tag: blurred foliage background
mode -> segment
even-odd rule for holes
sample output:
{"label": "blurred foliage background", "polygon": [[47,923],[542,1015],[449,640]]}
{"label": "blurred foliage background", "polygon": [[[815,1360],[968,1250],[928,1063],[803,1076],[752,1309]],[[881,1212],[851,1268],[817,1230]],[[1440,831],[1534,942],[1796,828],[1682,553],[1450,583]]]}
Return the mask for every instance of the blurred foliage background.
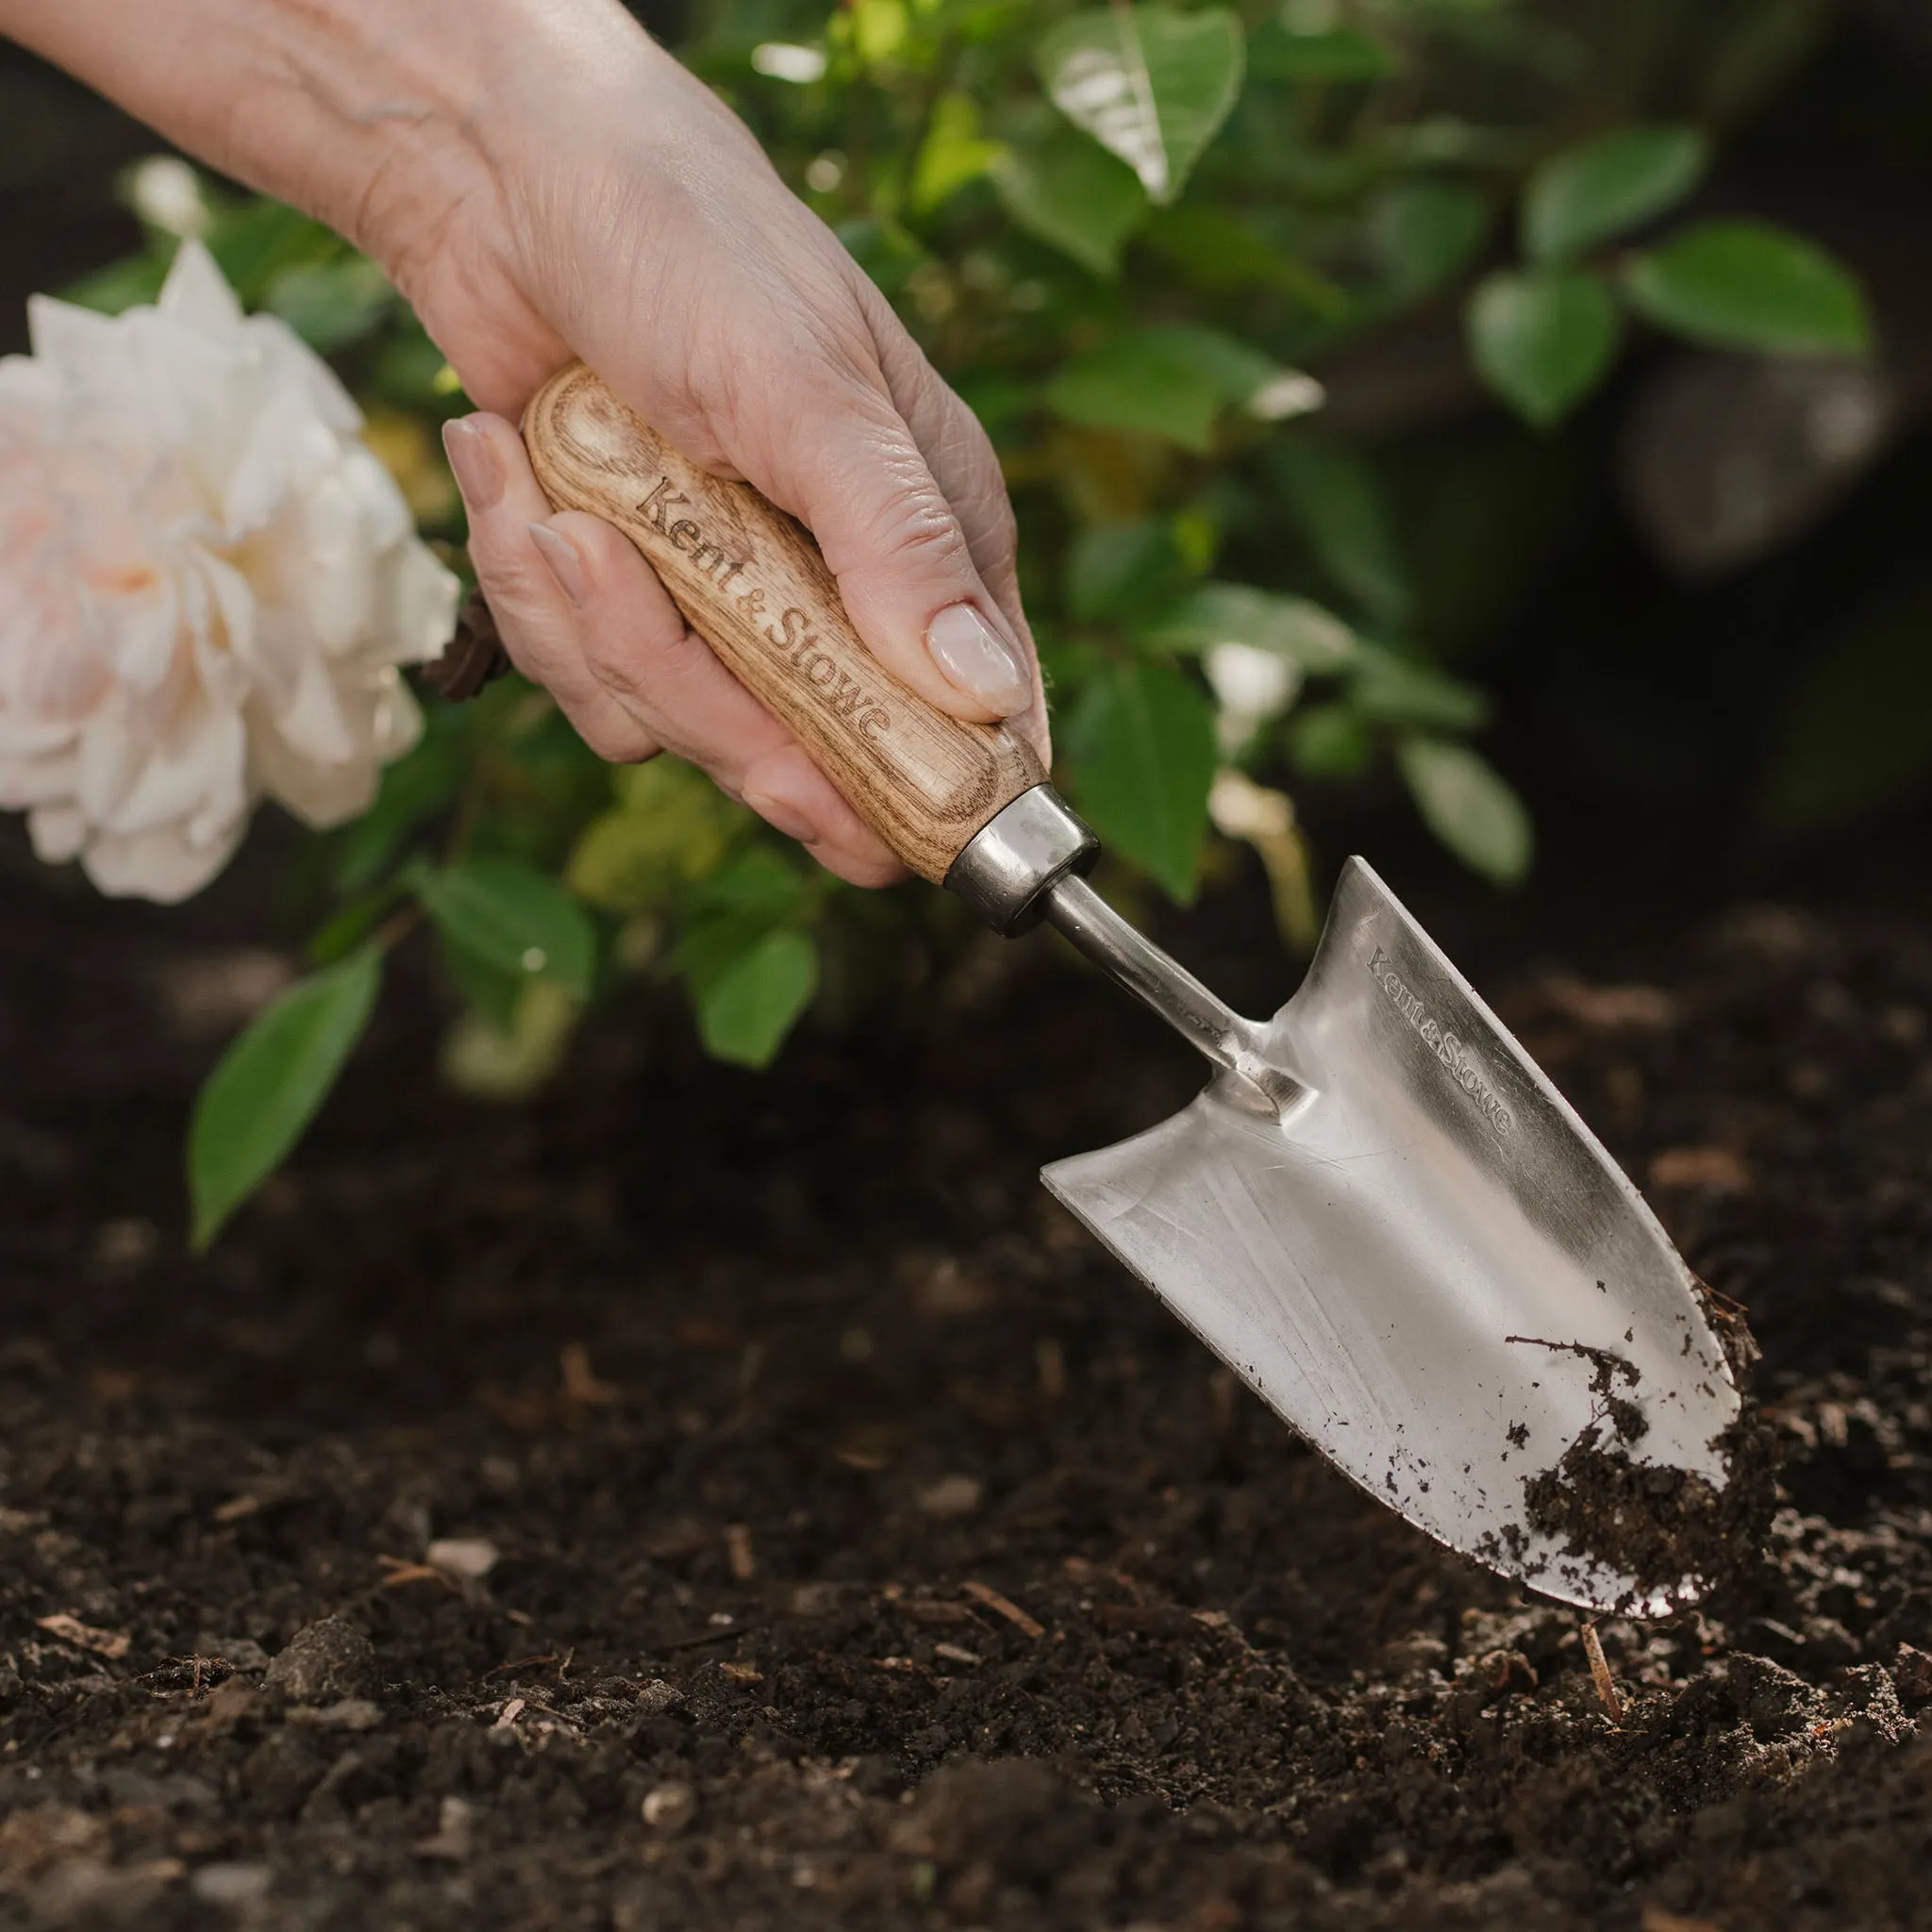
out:
{"label": "blurred foliage background", "polygon": [[[1024,587],[1056,701],[1061,783],[1110,843],[1108,891],[1143,917],[1246,875],[1264,880],[1284,947],[1311,945],[1325,879],[1364,831],[1413,813],[1484,893],[1519,885],[1549,827],[1572,863],[1632,828],[1673,862],[1783,854],[1917,811],[1932,780],[1932,17],[1911,0],[1267,0],[1267,4],[1083,7],[1033,0],[699,0],[646,18],[752,125],[790,183],[831,224],[994,436],[1021,514]],[[710,1051],[756,1066],[808,1011],[828,1026],[930,993],[974,954],[964,914],[927,891],[867,896],[835,885],[674,760],[613,773],[585,754],[542,695],[509,678],[466,708],[443,705],[367,819],[337,835],[278,845],[276,920],[322,974],[305,994],[349,1051],[389,950],[429,929],[451,1004],[444,1069],[474,1091],[518,1094],[553,1072],[584,1013],[639,977],[681,983]],[[154,159],[155,141],[22,56],[0,67],[9,142],[0,159],[0,325],[14,333],[28,289],[62,285],[99,307],[149,299],[180,234],[203,233],[248,303],[281,314],[344,373],[426,531],[460,563],[460,516],[434,432],[465,404],[441,357],[371,264],[291,211]],[[286,1073],[258,1026],[205,1097],[197,1182],[207,1233],[281,1155],[250,1127]]]}

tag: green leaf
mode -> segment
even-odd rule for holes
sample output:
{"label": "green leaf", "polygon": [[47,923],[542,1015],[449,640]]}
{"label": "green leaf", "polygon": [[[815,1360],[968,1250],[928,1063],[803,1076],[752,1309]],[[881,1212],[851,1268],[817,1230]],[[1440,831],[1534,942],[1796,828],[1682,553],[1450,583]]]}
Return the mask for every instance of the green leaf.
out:
{"label": "green leaf", "polygon": [[353,255],[326,263],[295,263],[275,273],[269,281],[263,306],[290,325],[309,346],[325,355],[370,336],[398,306],[399,297],[378,265],[362,256]]}
{"label": "green leaf", "polygon": [[767,933],[693,987],[700,1035],[707,1051],[722,1060],[756,1069],[769,1065],[796,1020],[808,1005],[819,984],[819,955],[811,936],[791,928]]}
{"label": "green leaf", "polygon": [[1204,583],[1137,633],[1139,641],[1156,648],[1197,654],[1227,641],[1276,653],[1313,675],[1331,675],[1349,666],[1359,643],[1352,628],[1322,606],[1307,598],[1229,582]]}
{"label": "green leaf", "polygon": [[371,943],[339,963],[297,982],[253,1020],[225,1053],[197,1095],[188,1139],[188,1171],[193,1215],[193,1242],[198,1251],[206,1249],[232,1213],[285,1158],[323,1104],[367,1024],[380,987],[382,951]]}
{"label": "green leaf", "polygon": [[1624,128],[1562,153],[1542,164],[1531,177],[1523,203],[1523,244],[1526,255],[1539,263],[1558,264],[1657,217],[1680,201],[1697,182],[1708,162],[1708,143],[1701,132],[1692,127],[1658,125]]}
{"label": "green leaf", "polygon": [[673,964],[697,989],[709,984],[733,960],[776,928],[797,924],[808,912],[822,887],[774,844],[757,843],[746,848],[691,889],[684,928],[673,957]]}
{"label": "green leaf", "polygon": [[1090,9],[1071,16],[1047,32],[1039,46],[1039,69],[1048,94],[1067,118],[1127,163],[1156,204],[1174,203],[1200,155],[1231,111],[1242,81],[1244,43],[1241,21],[1229,8],[1210,7],[1187,13],[1158,4]]}
{"label": "green leaf", "polygon": [[268,197],[252,197],[221,211],[206,238],[208,247],[244,307],[258,307],[275,274],[292,262],[330,258],[340,250],[341,242],[328,229],[292,208]]}
{"label": "green leaf", "polygon": [[1395,541],[1392,518],[1379,475],[1361,452],[1330,443],[1298,439],[1277,442],[1270,453],[1269,468],[1281,491],[1287,512],[1330,581],[1379,624],[1397,628],[1407,620],[1412,599],[1407,569]]}
{"label": "green leaf", "polygon": [[375,804],[341,833],[334,869],[334,883],[341,893],[356,893],[374,884],[408,835],[452,801],[467,774],[460,733],[448,708],[435,707],[427,713],[425,733],[407,756],[385,769]]}
{"label": "green leaf", "polygon": [[1001,143],[981,138],[979,108],[971,96],[957,92],[942,95],[934,105],[925,136],[915,163],[910,197],[914,213],[928,214],[963,187],[986,174],[1006,151]]}
{"label": "green leaf", "polygon": [[589,904],[609,911],[631,913],[662,909],[680,890],[716,872],[752,816],[724,796],[700,771],[667,755],[613,774],[618,805],[591,823],[579,838],[564,871],[570,890]]}
{"label": "green leaf", "polygon": [[1417,178],[1396,184],[1377,197],[1368,217],[1368,237],[1382,263],[1389,296],[1397,302],[1411,302],[1444,285],[1468,265],[1482,246],[1490,226],[1491,203],[1479,191],[1458,182]]}
{"label": "green leaf", "polygon": [[1532,853],[1532,831],[1527,812],[1515,792],[1484,758],[1465,745],[1424,735],[1406,736],[1397,746],[1398,767],[1425,824],[1438,839],[1469,866],[1499,886],[1514,886],[1526,874]]}
{"label": "green leaf", "polygon": [[117,315],[138,306],[152,305],[157,299],[168,271],[170,253],[151,244],[146,251],[131,255],[92,273],[59,291],[60,299],[100,313]]}
{"label": "green leaf", "polygon": [[583,908],[559,884],[527,864],[509,858],[480,856],[440,870],[420,862],[408,874],[409,883],[447,943],[500,973],[554,980],[581,999],[589,995],[595,963],[596,933]]}
{"label": "green leaf", "polygon": [[1345,703],[1334,703],[1300,708],[1288,721],[1289,754],[1301,775],[1316,779],[1335,779],[1357,776],[1368,768],[1373,753],[1373,742],[1361,718]]}
{"label": "green leaf", "polygon": [[450,981],[466,1008],[495,1032],[506,1034],[512,1029],[521,994],[526,986],[536,983],[519,968],[507,970],[454,941],[445,933],[439,936],[442,964]]}
{"label": "green leaf", "polygon": [[991,167],[995,192],[1015,224],[1104,279],[1118,275],[1123,246],[1147,214],[1148,199],[1133,171],[1090,141],[1062,126],[1047,139],[1008,148]]}
{"label": "green leaf", "polygon": [[[1202,204],[1153,212],[1142,232],[1145,244],[1174,266],[1192,287],[1210,294],[1227,294],[1257,287],[1279,291],[1323,319],[1336,319],[1347,313],[1351,299],[1346,291],[1301,260],[1281,251],[1251,224],[1224,208]],[[1099,153],[1091,142],[1082,142],[1089,152]]]}
{"label": "green leaf", "polygon": [[1307,384],[1318,402],[1320,388],[1234,338],[1209,328],[1153,327],[1126,332],[1072,360],[1044,389],[1049,405],[1067,420],[1091,427],[1159,435],[1201,455],[1210,450],[1215,425],[1224,408],[1241,405],[1258,414],[1292,413],[1297,398],[1287,391],[1292,384]]}
{"label": "green leaf", "polygon": [[1784,696],[1782,725],[1760,808],[1764,819],[1783,830],[1838,824],[1906,800],[1932,781],[1932,591],[1920,589],[1872,612],[1801,672]]}
{"label": "green leaf", "polygon": [[905,48],[910,25],[905,0],[852,0],[846,14],[850,21],[853,42],[861,59],[871,68],[890,64]]}
{"label": "green leaf", "polygon": [[1493,274],[1481,283],[1471,299],[1466,317],[1471,355],[1481,377],[1523,417],[1539,427],[1552,426],[1597,385],[1612,361],[1618,338],[1618,311],[1608,288],[1595,275],[1576,272],[1537,270]]}
{"label": "green leaf", "polygon": [[1074,618],[1083,622],[1099,622],[1171,603],[1197,573],[1181,548],[1172,518],[1157,517],[1094,526],[1080,532],[1070,548],[1067,566],[1067,605]]}
{"label": "green leaf", "polygon": [[1356,655],[1354,675],[1349,685],[1349,703],[1360,718],[1375,723],[1438,731],[1458,732],[1477,729],[1488,721],[1489,702],[1482,692],[1429,664],[1399,655],[1380,645],[1363,642]]}
{"label": "green leaf", "polygon": [[1817,245],[1775,226],[1753,221],[1711,221],[1684,229],[1631,260],[1625,271],[1624,289],[1635,308],[1662,328],[1711,345],[1772,353],[1861,353],[1870,346],[1870,329],[1862,294],[1855,279]]}
{"label": "green leaf", "polygon": [[1257,78],[1305,83],[1370,83],[1389,77],[1398,70],[1394,53],[1386,43],[1358,29],[1342,27],[1308,32],[1292,31],[1277,17],[1269,17],[1254,31],[1249,49],[1249,69]]}
{"label": "green leaf", "polygon": [[1122,854],[1141,863],[1174,899],[1186,904],[1194,894],[1208,814],[1208,792],[1217,762],[1213,710],[1208,699],[1190,677],[1159,661],[1142,660],[1128,664],[1109,663],[1083,695],[1070,726],[1079,800],[1098,833]]}

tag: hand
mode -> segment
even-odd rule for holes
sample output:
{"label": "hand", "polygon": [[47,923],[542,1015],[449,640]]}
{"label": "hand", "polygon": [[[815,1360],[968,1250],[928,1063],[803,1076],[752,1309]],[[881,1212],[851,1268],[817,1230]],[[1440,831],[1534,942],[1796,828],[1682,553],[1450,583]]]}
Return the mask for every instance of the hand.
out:
{"label": "hand", "polygon": [[609,0],[0,0],[0,27],[69,68],[222,170],[304,208],[364,246],[392,275],[486,413],[452,435],[451,453],[471,505],[473,553],[511,655],[552,691],[594,748],[616,759],[675,748],[848,878],[881,884],[899,869],[800,748],[692,638],[636,551],[595,519],[547,516],[510,424],[543,379],[575,354],[691,460],[750,481],[815,533],[858,633],[892,672],[937,705],[968,720],[1011,719],[1048,756],[1043,696],[1015,579],[1013,517],[990,443],[835,239],[783,186],[743,125]]}
{"label": "hand", "polygon": [[1047,753],[1043,698],[1015,581],[1012,515],[991,443],[830,232],[785,189],[743,126],[677,65],[626,28],[580,71],[566,63],[537,72],[492,110],[502,138],[489,173],[490,190],[414,236],[389,237],[391,268],[484,412],[451,426],[446,441],[471,519],[471,553],[510,656],[553,694],[592,748],[612,760],[638,760],[666,747],[691,760],[841,875],[860,884],[887,884],[902,870],[796,742],[690,631],[647,565],[618,531],[581,512],[551,515],[509,420],[545,376],[576,353],[674,444],[707,469],[746,478],[818,537],[859,634],[899,678],[957,716],[985,721],[1008,715]]}

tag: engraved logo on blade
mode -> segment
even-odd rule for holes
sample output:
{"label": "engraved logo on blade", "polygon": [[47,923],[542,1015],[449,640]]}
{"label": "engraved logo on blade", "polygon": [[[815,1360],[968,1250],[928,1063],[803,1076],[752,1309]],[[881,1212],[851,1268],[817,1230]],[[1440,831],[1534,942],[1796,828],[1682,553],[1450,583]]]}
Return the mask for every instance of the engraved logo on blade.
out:
{"label": "engraved logo on blade", "polygon": [[1454,1079],[1502,1136],[1512,1132],[1512,1117],[1472,1061],[1458,1037],[1430,1016],[1419,996],[1399,977],[1383,949],[1376,945],[1368,963],[1368,972],[1396,1011],[1428,1046]]}

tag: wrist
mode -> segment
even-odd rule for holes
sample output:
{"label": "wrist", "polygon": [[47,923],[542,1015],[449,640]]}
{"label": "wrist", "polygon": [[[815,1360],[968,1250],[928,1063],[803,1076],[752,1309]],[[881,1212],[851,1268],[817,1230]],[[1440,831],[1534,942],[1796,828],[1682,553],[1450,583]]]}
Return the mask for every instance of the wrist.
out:
{"label": "wrist", "polygon": [[430,247],[458,209],[487,204],[506,165],[542,138],[542,109],[561,106],[569,128],[572,87],[608,96],[610,78],[654,60],[673,64],[614,0],[158,0],[133,10],[122,0],[0,0],[0,29],[56,62],[217,170],[327,222],[396,275]]}

